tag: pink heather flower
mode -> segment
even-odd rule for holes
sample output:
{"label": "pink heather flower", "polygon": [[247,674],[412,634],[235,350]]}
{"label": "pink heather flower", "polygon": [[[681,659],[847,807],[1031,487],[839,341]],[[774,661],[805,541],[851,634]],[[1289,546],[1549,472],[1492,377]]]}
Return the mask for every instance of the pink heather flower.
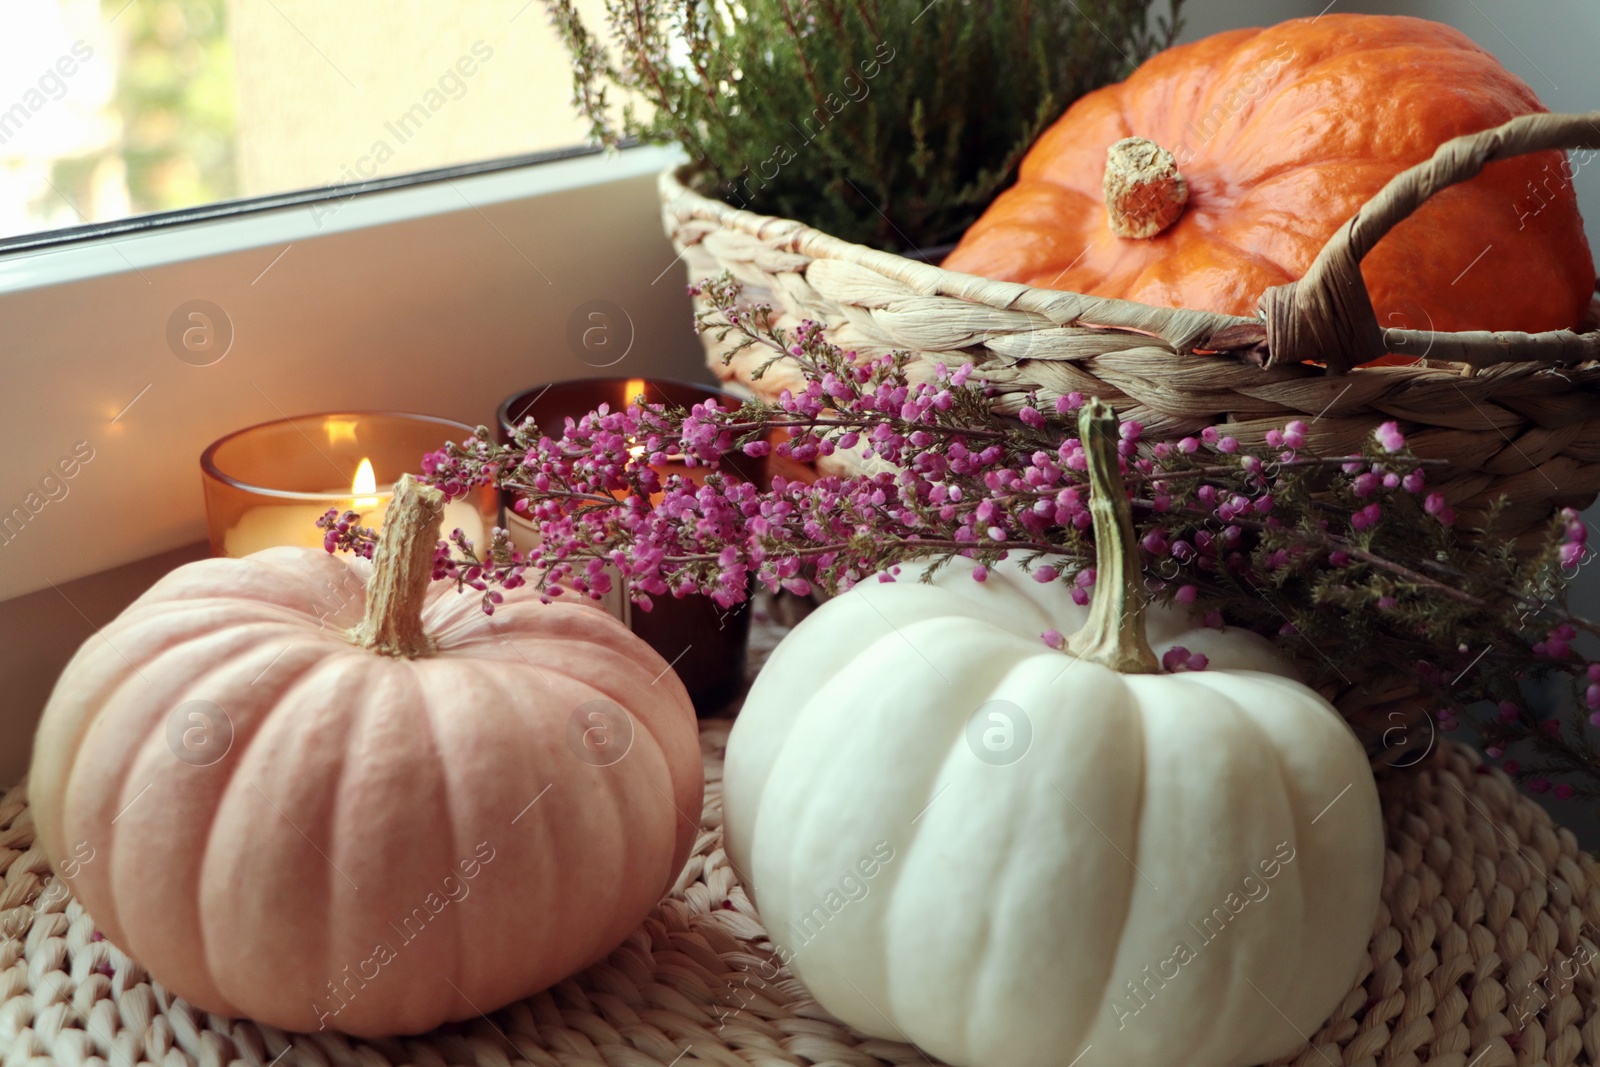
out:
{"label": "pink heather flower", "polygon": [[1425,512],[1431,515],[1436,515],[1446,507],[1444,495],[1440,492],[1436,491],[1427,495],[1424,502],[1424,508]]}
{"label": "pink heather flower", "polygon": [[1563,568],[1577,567],[1585,556],[1585,547],[1582,543],[1569,541],[1561,546],[1560,553],[1560,563]]}
{"label": "pink heather flower", "polygon": [[1202,440],[1208,444],[1215,444],[1219,438],[1219,433],[1215,426],[1207,426],[1202,429],[1201,436]]}
{"label": "pink heather flower", "polygon": [[1392,489],[1400,485],[1401,479],[1398,474],[1391,472],[1383,475],[1383,484],[1385,488]]}
{"label": "pink heather flower", "polygon": [[1186,436],[1179,441],[1177,447],[1180,452],[1184,454],[1192,454],[1199,450],[1200,442],[1193,437]]}
{"label": "pink heather flower", "polygon": [[1265,432],[1264,439],[1266,444],[1270,447],[1277,448],[1281,448],[1284,443],[1284,438],[1281,431],[1275,429],[1271,429]]}
{"label": "pink heather flower", "polygon": [[971,575],[974,581],[981,582],[986,581],[989,574],[988,567],[981,565],[974,567]]}
{"label": "pink heather flower", "polygon": [[1328,560],[1331,565],[1337,567],[1341,567],[1347,565],[1350,560],[1349,554],[1341,550],[1335,550],[1329,554]]}
{"label": "pink heather flower", "polygon": [[1353,490],[1358,497],[1364,498],[1372,495],[1378,489],[1381,479],[1376,473],[1367,472],[1360,475],[1354,480]]}
{"label": "pink heather flower", "polygon": [[1219,438],[1217,445],[1219,451],[1230,454],[1235,452],[1239,449],[1239,444],[1237,440],[1230,436]]}
{"label": "pink heather flower", "polygon": [[743,447],[742,450],[745,455],[755,458],[767,456],[771,451],[769,442],[762,440],[747,442]]}
{"label": "pink heather flower", "polygon": [[1520,762],[1514,759],[1506,759],[1503,764],[1503,768],[1507,774],[1516,774],[1521,768]]}
{"label": "pink heather flower", "polygon": [[1503,749],[1497,746],[1489,746],[1485,748],[1485,755],[1492,759],[1499,759],[1503,754]]}
{"label": "pink heather flower", "polygon": [[1500,721],[1509,723],[1518,721],[1520,710],[1516,704],[1510,701],[1501,701],[1498,705],[1498,717]]}
{"label": "pink heather flower", "polygon": [[1395,598],[1391,596],[1381,596],[1377,602],[1377,607],[1381,610],[1391,610],[1396,606],[1397,602]]}
{"label": "pink heather flower", "polygon": [[1143,431],[1142,423],[1135,421],[1129,421],[1119,424],[1119,435],[1122,440],[1128,442],[1135,442],[1139,440]]}
{"label": "pink heather flower", "polygon": [[[1089,602],[1089,595],[1084,589],[1075,587],[1071,591],[1072,600],[1079,606],[1086,606]],[[1600,712],[1595,716],[1598,725],[1600,723]]]}
{"label": "pink heather flower", "polygon": [[1375,432],[1376,439],[1386,452],[1395,453],[1404,449],[1406,444],[1405,436],[1400,431],[1397,423],[1391,420],[1380,425]]}
{"label": "pink heather flower", "polygon": [[1286,427],[1282,437],[1284,445],[1291,449],[1298,449],[1304,446],[1308,427],[1302,420],[1292,420]]}
{"label": "pink heather flower", "polygon": [[1589,717],[1590,724],[1597,727],[1600,727],[1600,711],[1594,711]]}
{"label": "pink heather flower", "polygon": [[1176,592],[1174,598],[1175,602],[1180,604],[1189,605],[1195,603],[1198,595],[1198,587],[1194,585],[1191,584],[1180,587]]}
{"label": "pink heather flower", "polygon": [[1066,642],[1063,636],[1056,630],[1052,628],[1045,631],[1041,634],[1041,639],[1048,647],[1058,650],[1064,648]]}
{"label": "pink heather flower", "polygon": [[1526,785],[1529,791],[1538,794],[1542,794],[1550,790],[1550,782],[1545,778],[1541,776],[1536,776],[1527,780]]}
{"label": "pink heather flower", "polygon": [[1419,468],[1404,476],[1401,482],[1401,486],[1406,492],[1414,494],[1420,493],[1425,488],[1425,477],[1423,471]]}
{"label": "pink heather flower", "polygon": [[1018,413],[1019,420],[1029,427],[1040,431],[1046,427],[1046,421],[1042,413],[1032,406],[1024,406]]}
{"label": "pink heather flower", "polygon": [[1381,520],[1381,507],[1377,504],[1371,504],[1356,512],[1352,517],[1351,521],[1353,528],[1357,531],[1364,531],[1376,525]]}
{"label": "pink heather flower", "polygon": [[1588,664],[1586,672],[1590,681],[1600,682],[1600,662]]}
{"label": "pink heather flower", "polygon": [[1033,569],[1032,576],[1037,582],[1044,583],[1054,582],[1059,577],[1059,572],[1056,567],[1049,565],[1045,565]]}
{"label": "pink heather flower", "polygon": [[1219,630],[1225,628],[1225,622],[1220,612],[1216,610],[1210,610],[1204,615],[1203,622],[1206,627]]}
{"label": "pink heather flower", "polygon": [[1574,794],[1574,789],[1570,784],[1562,782],[1555,785],[1553,790],[1554,794],[1558,799],[1567,800],[1571,798]]}
{"label": "pink heather flower", "polygon": [[1173,646],[1164,653],[1161,661],[1163,670],[1171,673],[1181,671],[1198,671],[1205,670],[1209,664],[1208,658],[1203,653],[1192,653],[1182,646]]}

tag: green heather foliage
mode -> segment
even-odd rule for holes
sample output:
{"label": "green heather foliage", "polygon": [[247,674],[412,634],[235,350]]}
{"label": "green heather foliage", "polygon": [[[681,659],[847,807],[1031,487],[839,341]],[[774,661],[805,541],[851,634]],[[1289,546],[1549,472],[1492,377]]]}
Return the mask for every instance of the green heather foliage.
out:
{"label": "green heather foliage", "polygon": [[1152,19],[1153,0],[725,0],[605,0],[605,35],[587,27],[572,0],[543,0],[574,59],[575,103],[599,141],[612,147],[626,139],[681,144],[695,162],[697,188],[736,206],[800,220],[845,239],[902,251],[953,242],[1013,178],[1022,155],[1041,131],[1079,96],[1121,77],[1175,37],[1181,0],[1171,0],[1169,12]]}

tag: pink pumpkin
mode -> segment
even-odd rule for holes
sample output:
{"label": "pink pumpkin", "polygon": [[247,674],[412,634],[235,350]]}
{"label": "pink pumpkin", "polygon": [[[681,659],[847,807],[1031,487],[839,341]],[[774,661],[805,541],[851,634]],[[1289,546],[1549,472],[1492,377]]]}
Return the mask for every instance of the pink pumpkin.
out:
{"label": "pink pumpkin", "polygon": [[358,1035],[411,1033],[493,1009],[539,990],[603,957],[636,928],[676,879],[695,837],[703,790],[695,717],[685,690],[663,660],[619,623],[596,608],[509,596],[492,617],[482,613],[476,593],[429,581],[439,521],[437,493],[402,480],[373,565],[305,549],[272,549],[245,559],[202,560],[169,574],[81,649],[63,674],[44,713],[33,758],[30,798],[42,845],[107,937],[145,965],[156,980],[202,1009],[298,1030],[334,1029]]}

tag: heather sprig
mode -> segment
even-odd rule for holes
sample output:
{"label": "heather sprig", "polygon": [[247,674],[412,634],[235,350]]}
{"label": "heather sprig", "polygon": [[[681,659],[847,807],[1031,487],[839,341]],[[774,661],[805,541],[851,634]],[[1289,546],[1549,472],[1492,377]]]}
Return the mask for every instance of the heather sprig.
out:
{"label": "heather sprig", "polygon": [[[970,558],[978,581],[1005,556],[1021,561],[1040,582],[1063,582],[1078,603],[1087,603],[1096,579],[1085,453],[1075,428],[1083,397],[1030,398],[1014,418],[993,413],[991,392],[973,365],[939,366],[930,382],[910,379],[904,354],[866,360],[829,342],[816,322],[780,329],[770,308],[744,303],[738,284],[722,277],[695,288],[707,308],[700,325],[741,347],[758,346],[799,370],[805,388],[728,410],[712,400],[679,412],[651,404],[599,410],[555,428],[525,423],[507,446],[484,430],[425,459],[425,479],[455,497],[473,485],[493,485],[516,496],[515,510],[539,528],[540,547],[524,557],[498,529],[487,546],[473,546],[457,531],[436,555],[434,576],[480,592],[492,612],[503,590],[529,584],[545,598],[606,595],[619,581],[645,610],[657,597],[704,593],[726,608],[745,600],[755,581],[774,591],[838,593],[863,580],[893,581],[901,564]],[[1334,693],[1356,681],[1419,684],[1433,696],[1439,730],[1474,724],[1493,757],[1520,740],[1537,758],[1504,763],[1532,789],[1600,799],[1600,758],[1590,726],[1600,724],[1600,664],[1590,664],[1572,647],[1578,634],[1600,628],[1566,610],[1561,591],[1587,558],[1585,526],[1571,509],[1558,514],[1542,551],[1520,554],[1492,536],[1495,514],[1469,532],[1428,477],[1444,462],[1416,458],[1396,423],[1385,423],[1357,455],[1321,456],[1307,450],[1307,425],[1292,419],[1254,449],[1212,427],[1177,441],[1147,441],[1137,420],[1119,424],[1120,469],[1132,502],[1146,595],[1190,609],[1210,626],[1244,626],[1272,639],[1312,685]],[[823,461],[848,449],[871,471],[758,486],[726,472],[725,456]],[[1551,673],[1571,676],[1578,691],[1569,717],[1539,721],[1525,696],[1525,684]],[[332,513],[324,520],[329,548],[369,550],[372,533]],[[1165,669],[1205,669],[1204,658],[1174,653]],[[672,464],[698,469],[696,478],[658,473]],[[1040,640],[1059,648],[1064,637],[1050,630]]]}

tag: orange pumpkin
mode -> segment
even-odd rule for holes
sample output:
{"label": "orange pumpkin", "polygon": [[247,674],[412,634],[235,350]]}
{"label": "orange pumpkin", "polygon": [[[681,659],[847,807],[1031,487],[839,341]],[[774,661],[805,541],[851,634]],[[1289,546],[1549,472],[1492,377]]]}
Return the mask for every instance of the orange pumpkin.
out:
{"label": "orange pumpkin", "polygon": [[409,540],[401,530],[414,488],[404,479],[386,519],[375,565],[304,548],[273,548],[247,558],[202,560],[172,572],[82,647],[59,680],[38,731],[29,793],[42,846],[108,938],[146,966],[157,981],[202,1009],[297,1030],[333,1029],[363,1035],[409,1033],[479,1014],[541,989],[603,956],[628,936],[674,883],[694,839],[703,786],[694,711],[682,686],[656,653],[602,610],[574,604],[541,604],[528,588],[510,593],[492,618],[448,583],[429,583],[439,517]]}
{"label": "orange pumpkin", "polygon": [[[981,276],[1152,304],[1251,316],[1264,289],[1300,278],[1330,235],[1396,174],[1430,157],[1443,141],[1545,109],[1531,89],[1465,36],[1450,27],[1410,17],[1329,14],[1264,29],[1240,29],[1165,51],[1145,63],[1129,79],[1080,98],[1034,146],[1021,165],[1019,180],[972,226],[943,266]],[[1442,190],[1380,242],[1362,265],[1380,326],[1442,331],[1486,329],[1536,332],[1578,326],[1594,290],[1595,274],[1564,152],[1543,152],[1491,164],[1473,181]]]}

